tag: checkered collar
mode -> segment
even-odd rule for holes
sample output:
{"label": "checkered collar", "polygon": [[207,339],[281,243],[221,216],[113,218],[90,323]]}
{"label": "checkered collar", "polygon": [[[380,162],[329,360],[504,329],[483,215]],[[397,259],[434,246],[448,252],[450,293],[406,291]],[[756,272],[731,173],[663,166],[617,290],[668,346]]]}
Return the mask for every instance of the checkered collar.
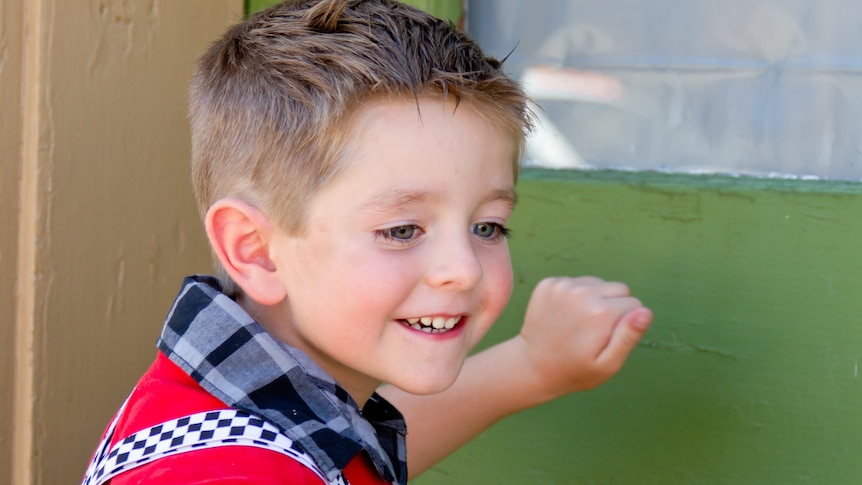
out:
{"label": "checkered collar", "polygon": [[336,477],[363,448],[382,477],[389,482],[407,484],[405,439],[406,429],[403,417],[392,405],[375,393],[361,411],[350,395],[305,354],[273,338],[234,301],[222,293],[217,280],[212,276],[196,275],[185,279],[182,288],[167,317],[158,345],[159,349],[193,378],[207,391],[232,407],[249,411],[264,417],[280,428],[282,432],[303,448],[330,479]]}

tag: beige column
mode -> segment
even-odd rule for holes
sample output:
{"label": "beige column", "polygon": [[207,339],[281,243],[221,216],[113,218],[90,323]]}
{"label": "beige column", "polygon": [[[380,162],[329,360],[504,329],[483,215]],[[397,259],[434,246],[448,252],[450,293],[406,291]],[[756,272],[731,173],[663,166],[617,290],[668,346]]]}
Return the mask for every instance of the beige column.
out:
{"label": "beige column", "polygon": [[243,0],[90,0],[78,3],[65,0],[0,0],[0,245],[0,389],[13,390],[0,396],[0,483],[29,484],[75,483],[81,476],[104,425],[155,355],[154,343],[166,311],[184,273],[210,271],[210,261],[188,182],[189,138],[185,110],[186,89],[194,60],[205,46],[242,14]]}
{"label": "beige column", "polygon": [[21,2],[10,0],[0,0],[0,389],[6,390],[0,394],[0,483],[12,483],[13,419],[15,396],[15,381],[14,364],[16,359],[15,330],[17,309],[15,295],[18,261],[18,236],[20,187],[22,120],[20,116],[22,69],[21,59],[23,42]]}

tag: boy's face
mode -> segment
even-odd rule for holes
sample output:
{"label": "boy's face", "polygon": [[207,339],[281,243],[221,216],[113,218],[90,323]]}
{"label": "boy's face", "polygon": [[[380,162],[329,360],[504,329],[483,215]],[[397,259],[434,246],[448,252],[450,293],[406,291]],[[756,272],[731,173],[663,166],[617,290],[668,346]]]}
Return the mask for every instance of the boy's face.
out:
{"label": "boy's face", "polygon": [[278,319],[265,326],[277,337],[307,353],[342,385],[361,405],[382,381],[419,395],[442,391],[454,382],[468,353],[482,338],[506,305],[512,291],[512,272],[504,229],[514,206],[513,143],[505,133],[479,117],[465,102],[455,110],[453,102],[422,98],[418,105],[411,101],[377,101],[358,110],[353,121],[355,141],[345,170],[314,196],[310,204],[305,232],[301,237],[278,234],[272,240],[271,257],[289,296],[277,311]]}

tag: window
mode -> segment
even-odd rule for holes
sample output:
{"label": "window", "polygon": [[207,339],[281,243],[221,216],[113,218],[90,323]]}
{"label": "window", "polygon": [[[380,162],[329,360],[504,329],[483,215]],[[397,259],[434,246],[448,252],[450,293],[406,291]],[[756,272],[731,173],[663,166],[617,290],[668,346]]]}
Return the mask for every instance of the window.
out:
{"label": "window", "polygon": [[828,178],[862,181],[862,28],[862,3],[833,0],[619,0],[613,3],[590,0],[513,0],[505,2],[470,0],[468,4],[468,30],[491,55],[500,58],[512,52],[505,65],[508,72],[520,79],[541,108],[536,110],[542,123],[529,145],[525,164],[551,167],[602,168]]}

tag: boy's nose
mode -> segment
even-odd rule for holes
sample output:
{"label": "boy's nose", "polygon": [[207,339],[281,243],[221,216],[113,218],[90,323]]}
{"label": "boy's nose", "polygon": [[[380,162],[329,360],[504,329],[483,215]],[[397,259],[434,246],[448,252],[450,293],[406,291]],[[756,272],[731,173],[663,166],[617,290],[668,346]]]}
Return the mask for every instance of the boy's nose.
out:
{"label": "boy's nose", "polygon": [[445,239],[438,242],[435,248],[431,263],[425,277],[427,284],[433,287],[449,287],[453,289],[464,290],[474,288],[481,279],[483,274],[483,269],[474,247],[468,237],[453,239]]}

